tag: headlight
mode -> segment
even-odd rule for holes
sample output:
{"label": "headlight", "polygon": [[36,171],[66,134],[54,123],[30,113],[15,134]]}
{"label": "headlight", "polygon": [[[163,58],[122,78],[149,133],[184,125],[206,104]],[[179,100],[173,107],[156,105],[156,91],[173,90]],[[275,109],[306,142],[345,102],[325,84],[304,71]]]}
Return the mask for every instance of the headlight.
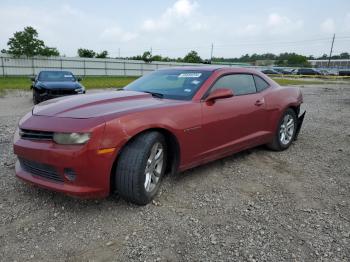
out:
{"label": "headlight", "polygon": [[67,145],[72,144],[83,144],[87,143],[90,138],[90,133],[54,133],[53,139],[56,143],[61,144],[65,144]]}

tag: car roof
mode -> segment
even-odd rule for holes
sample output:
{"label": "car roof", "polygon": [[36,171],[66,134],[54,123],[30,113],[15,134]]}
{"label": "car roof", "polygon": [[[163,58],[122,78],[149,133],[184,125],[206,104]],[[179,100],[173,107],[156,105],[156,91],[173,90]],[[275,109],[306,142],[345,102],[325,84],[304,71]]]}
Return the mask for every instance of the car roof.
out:
{"label": "car roof", "polygon": [[212,66],[181,66],[171,67],[159,69],[160,70],[172,70],[170,69],[177,70],[193,70],[210,71],[215,71],[224,67],[225,66],[210,65]]}
{"label": "car roof", "polygon": [[249,73],[258,72],[257,70],[248,68],[238,67],[234,67],[219,65],[213,65],[209,66],[185,66],[173,67],[158,69],[161,70],[172,70],[170,69],[177,70],[186,70],[193,71],[197,70],[213,72],[216,71],[225,71],[235,73]]}
{"label": "car roof", "polygon": [[38,73],[47,72],[56,72],[71,73],[72,75],[72,72],[65,70],[43,70]]}

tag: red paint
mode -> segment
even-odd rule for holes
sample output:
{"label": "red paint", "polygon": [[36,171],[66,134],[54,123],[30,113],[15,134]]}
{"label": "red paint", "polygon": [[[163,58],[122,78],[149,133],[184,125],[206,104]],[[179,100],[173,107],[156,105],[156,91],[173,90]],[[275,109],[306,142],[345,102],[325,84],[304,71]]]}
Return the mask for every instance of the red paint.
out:
{"label": "red paint", "polygon": [[[197,92],[191,101],[184,101],[154,98],[149,94],[130,91],[124,91],[82,95],[50,100],[36,106],[33,111],[22,118],[19,124],[19,128],[33,130],[63,132],[91,132],[91,139],[86,145],[59,145],[51,141],[33,141],[21,139],[17,131],[14,140],[14,151],[16,155],[25,159],[54,166],[62,176],[64,168],[73,168],[77,174],[77,178],[73,183],[66,180],[61,184],[35,177],[24,171],[17,162],[16,173],[19,178],[42,187],[72,195],[83,197],[106,197],[110,192],[110,180],[112,167],[122,147],[134,136],[141,132],[152,128],[165,129],[173,134],[177,139],[180,149],[180,162],[177,170],[181,171],[229,155],[236,152],[270,142],[277,128],[277,123],[285,109],[291,106],[298,107],[302,102],[302,96],[300,90],[294,87],[281,87],[262,73],[253,70],[238,68],[225,68],[214,70],[209,67],[205,70],[213,70],[212,74]],[[269,88],[259,93],[248,95],[230,97],[226,91],[220,91],[217,95],[227,98],[207,101],[204,96],[214,82],[221,76],[230,73],[247,73],[259,75],[270,84]],[[98,154],[98,150],[105,148],[116,148],[115,152],[104,154]]]}

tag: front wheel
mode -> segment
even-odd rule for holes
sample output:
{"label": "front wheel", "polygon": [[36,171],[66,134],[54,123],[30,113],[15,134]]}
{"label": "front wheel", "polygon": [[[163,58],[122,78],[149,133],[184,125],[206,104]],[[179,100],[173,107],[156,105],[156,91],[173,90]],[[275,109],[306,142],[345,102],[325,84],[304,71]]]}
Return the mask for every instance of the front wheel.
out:
{"label": "front wheel", "polygon": [[148,132],[138,136],[128,144],[126,146],[122,151],[117,162],[116,174],[115,175],[116,189],[120,196],[126,200],[139,205],[144,205],[150,202],[156,194],[159,188],[161,180],[165,172],[167,157],[167,149],[165,140],[162,134],[158,132]]}
{"label": "front wheel", "polygon": [[296,114],[294,110],[290,108],[288,108],[284,113],[282,117],[279,122],[275,135],[272,142],[268,145],[269,148],[276,151],[281,151],[286,149],[290,146],[294,139],[296,134],[297,126],[297,118]]}

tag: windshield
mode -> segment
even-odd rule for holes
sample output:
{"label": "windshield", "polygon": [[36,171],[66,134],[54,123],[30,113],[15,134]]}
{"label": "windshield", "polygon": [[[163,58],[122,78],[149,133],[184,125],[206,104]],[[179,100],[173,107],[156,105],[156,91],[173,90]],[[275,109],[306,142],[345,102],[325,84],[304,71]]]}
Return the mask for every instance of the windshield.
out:
{"label": "windshield", "polygon": [[159,70],[142,77],[128,85],[123,90],[128,90],[152,93],[158,97],[181,100],[190,100],[194,95],[207,78],[211,75],[212,71],[197,70],[170,69],[166,70]]}
{"label": "windshield", "polygon": [[76,81],[76,80],[72,73],[67,71],[41,71],[38,77],[39,82],[40,81],[50,81],[54,82],[69,81]]}

